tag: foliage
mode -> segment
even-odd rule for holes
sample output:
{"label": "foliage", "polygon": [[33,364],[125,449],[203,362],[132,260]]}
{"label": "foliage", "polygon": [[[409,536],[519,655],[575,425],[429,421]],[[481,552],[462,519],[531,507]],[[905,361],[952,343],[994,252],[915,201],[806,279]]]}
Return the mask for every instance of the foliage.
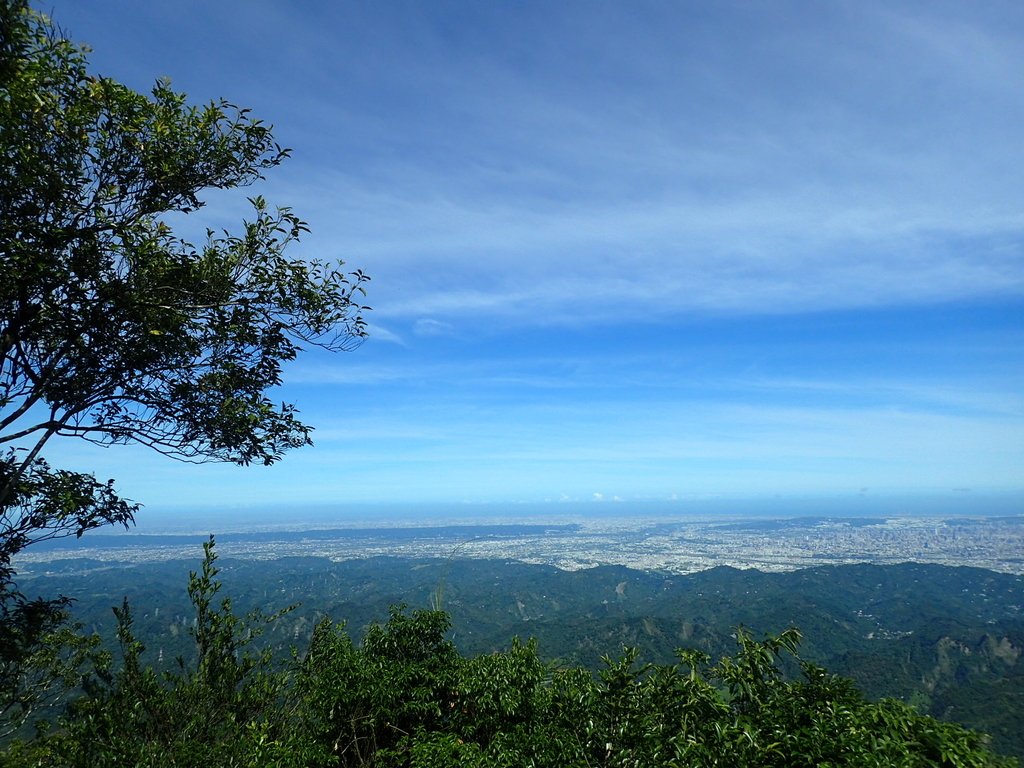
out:
{"label": "foliage", "polygon": [[281,367],[307,343],[335,350],[350,349],[366,334],[359,301],[367,277],[360,272],[346,274],[336,264],[287,258],[284,251],[306,231],[306,225],[287,208],[271,209],[261,197],[251,197],[254,215],[237,234],[209,231],[198,247],[176,235],[168,221],[202,207],[201,192],[249,185],[289,155],[274,140],[270,127],[222,99],[197,108],[162,80],[146,95],[88,71],[87,50],[67,40],[52,22],[29,8],[26,0],[0,0],[0,345],[0,478],[0,667],[14,671],[3,676],[3,708],[25,694],[8,686],[45,636],[60,623],[63,601],[30,601],[14,586],[13,556],[35,542],[83,533],[105,524],[131,524],[138,507],[92,475],[51,468],[41,453],[53,436],[77,437],[101,445],[136,443],[185,461],[276,462],[286,450],[310,443],[310,431],[290,404],[276,405],[266,393],[281,382]]}
{"label": "foliage", "polygon": [[80,626],[69,624],[64,607],[54,608],[62,601],[27,601],[20,595],[16,598],[4,601],[3,610],[21,612],[21,616],[0,615],[0,689],[10,692],[0,703],[0,721],[5,725],[0,731],[0,739],[7,739],[13,734],[27,729],[30,722],[60,708],[82,680],[82,668],[106,658],[99,648],[100,638],[95,635],[88,636],[80,634]]}
{"label": "foliage", "polygon": [[137,765],[416,767],[450,766],[568,768],[748,766],[1007,767],[1016,763],[990,753],[982,736],[922,715],[892,699],[869,703],[849,681],[806,662],[798,679],[784,677],[779,659],[796,654],[801,635],[794,629],[758,640],[742,627],[736,631],[736,650],[713,665],[706,653],[681,649],[674,664],[644,664],[633,647],[618,658],[606,657],[597,676],[577,667],[550,666],[541,661],[536,643],[514,640],[506,650],[467,658],[459,655],[448,638],[449,618],[443,611],[393,608],[386,623],[372,625],[357,645],[343,627],[326,618],[317,625],[308,648],[285,663],[251,650],[250,642],[274,617],[237,618],[228,599],[215,604],[220,585],[211,541],[201,571],[190,575],[189,596],[196,615],[191,637],[198,650],[195,663],[161,675],[140,662],[141,649],[127,604],[117,610],[122,663],[116,671],[101,665],[83,697],[69,709],[53,733],[11,746],[5,758],[12,767]]}
{"label": "foliage", "polygon": [[233,614],[230,598],[215,602],[220,588],[212,539],[204,546],[205,556],[200,573],[191,572],[187,591],[196,616],[191,635],[197,651],[194,664],[179,660],[177,671],[160,674],[139,661],[145,647],[135,635],[133,614],[127,600],[115,610],[121,665],[115,670],[109,664],[97,666],[85,687],[85,694],[73,703],[57,734],[40,741],[33,759],[71,766],[176,765],[257,765],[256,756],[269,754],[269,743],[279,738],[287,723],[287,710],[282,698],[289,678],[273,671],[270,652],[252,652],[250,644],[275,617],[255,613],[243,618]]}
{"label": "foliage", "polygon": [[12,452],[0,459],[0,485],[9,477],[13,479],[7,500],[0,504],[0,723],[6,723],[8,728],[17,728],[75,679],[77,666],[86,658],[77,634],[66,626],[69,599],[29,599],[15,586],[11,558],[29,544],[70,535],[80,536],[86,531],[107,523],[128,523],[137,507],[118,498],[110,483],[100,484],[94,477],[82,473],[51,469],[44,459],[38,458],[20,472],[14,467],[16,455]]}
{"label": "foliage", "polygon": [[[223,576],[237,608],[272,611],[275,605],[302,602],[293,613],[269,626],[260,641],[285,653],[291,644],[306,648],[313,629],[324,615],[343,617],[354,641],[395,602],[429,606],[439,580],[446,580],[446,605],[454,629],[450,635],[461,654],[487,659],[494,650],[507,650],[510,636],[528,631],[537,641],[543,660],[601,670],[600,655],[624,645],[640,648],[640,658],[663,665],[674,663],[679,645],[703,651],[715,659],[733,653],[737,623],[772,635],[797,622],[804,631],[800,656],[852,680],[869,699],[895,697],[912,702],[920,712],[991,734],[995,750],[1024,757],[1024,732],[1020,728],[1024,682],[1024,625],[1019,616],[1024,577],[976,569],[917,564],[828,567],[785,573],[767,573],[723,568],[684,576],[667,576],[618,568],[570,572],[504,561],[374,558],[336,562],[310,556],[271,560],[232,559]],[[107,567],[95,560],[60,559],[48,564],[49,575],[32,576],[34,589],[44,594],[62,592],[76,597],[75,617],[91,631],[114,636],[108,595],[128,594],[133,604],[147,608],[136,617],[137,632],[147,640],[146,662],[167,670],[177,654],[193,659],[182,621],[188,612],[185,590],[177,589],[189,572],[186,561],[149,561],[139,566]],[[775,660],[789,678],[801,676],[801,666],[786,651]],[[179,545],[200,545],[196,536],[168,539]],[[91,535],[89,546],[109,546],[104,534]]]}

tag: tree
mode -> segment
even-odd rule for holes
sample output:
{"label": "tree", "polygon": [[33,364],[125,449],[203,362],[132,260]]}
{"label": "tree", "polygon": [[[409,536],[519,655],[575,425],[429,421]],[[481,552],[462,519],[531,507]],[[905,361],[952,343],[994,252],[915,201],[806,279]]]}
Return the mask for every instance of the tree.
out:
{"label": "tree", "polygon": [[0,505],[0,665],[8,663],[52,625],[62,604],[26,600],[13,585],[12,557],[35,541],[83,533],[104,524],[131,524],[139,507],[119,497],[113,485],[87,474],[51,468],[42,452],[54,436],[75,437],[102,445],[137,443],[183,461],[276,462],[286,450],[310,443],[310,428],[299,420],[294,405],[273,403],[267,392],[281,382],[281,366],[308,344],[331,350],[351,350],[366,334],[361,299],[367,277],[360,271],[344,273],[340,264],[290,259],[284,252],[308,228],[289,208],[271,209],[261,197],[251,197],[254,215],[236,234],[209,231],[198,247],[176,235],[167,218],[200,209],[202,191],[247,186],[289,156],[274,140],[270,127],[222,99],[197,108],[161,80],[147,96],[87,70],[87,49],[70,42],[50,20],[29,8],[26,0],[0,0]]}
{"label": "tree", "polygon": [[288,610],[269,616],[256,611],[241,617],[234,612],[230,598],[217,599],[220,588],[213,537],[205,545],[201,570],[189,574],[188,593],[195,617],[190,632],[196,650],[194,659],[179,658],[176,670],[158,673],[143,662],[144,642],[136,635],[132,610],[127,599],[114,611],[117,621],[116,642],[119,665],[109,655],[97,657],[81,694],[62,714],[60,726],[46,737],[39,735],[30,743],[12,744],[4,756],[3,765],[32,765],[89,766],[202,766],[324,765],[324,750],[307,741],[300,743],[291,736],[288,694],[291,678],[286,669],[275,669],[269,649],[257,651],[252,647],[267,626]]}

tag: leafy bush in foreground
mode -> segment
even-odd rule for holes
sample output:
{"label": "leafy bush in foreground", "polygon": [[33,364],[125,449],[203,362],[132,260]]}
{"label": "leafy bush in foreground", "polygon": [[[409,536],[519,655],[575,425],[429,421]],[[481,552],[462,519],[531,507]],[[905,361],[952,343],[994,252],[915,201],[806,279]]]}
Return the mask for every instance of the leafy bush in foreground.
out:
{"label": "leafy bush in foreground", "polygon": [[306,652],[285,662],[251,650],[249,643],[269,616],[236,617],[228,599],[215,603],[219,586],[212,542],[200,573],[192,573],[188,592],[196,611],[197,662],[161,676],[140,664],[141,643],[133,636],[129,606],[117,610],[122,664],[116,672],[102,666],[93,673],[85,693],[62,717],[53,732],[9,748],[5,761],[11,766],[341,766],[443,768],[452,766],[561,768],[691,766],[1012,766],[1016,762],[990,753],[981,735],[926,717],[897,701],[867,702],[849,681],[803,662],[801,680],[784,680],[777,661],[784,654],[796,654],[800,636],[795,628],[759,641],[740,628],[735,653],[714,664],[700,652],[681,650],[674,665],[640,664],[637,650],[627,648],[620,659],[607,658],[597,677],[580,668],[553,668],[541,662],[535,642],[514,641],[507,651],[463,659],[446,637],[450,622],[445,612],[393,609],[386,623],[371,627],[360,645],[355,644],[342,626],[325,620],[317,628]]}

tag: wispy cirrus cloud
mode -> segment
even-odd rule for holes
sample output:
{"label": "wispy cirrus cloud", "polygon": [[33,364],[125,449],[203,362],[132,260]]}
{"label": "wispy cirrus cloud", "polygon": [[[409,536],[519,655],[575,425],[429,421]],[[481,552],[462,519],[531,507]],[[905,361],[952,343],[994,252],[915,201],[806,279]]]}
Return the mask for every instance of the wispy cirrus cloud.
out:
{"label": "wispy cirrus cloud", "polygon": [[[260,188],[272,200],[290,204],[314,226],[302,253],[343,258],[373,275],[371,303],[391,334],[414,333],[417,321],[471,323],[479,319],[523,327],[573,322],[613,322],[621,313],[668,317],[684,313],[792,313],[1024,295],[1024,192],[1018,178],[1024,155],[1017,128],[1024,120],[1024,93],[1017,85],[1024,49],[1024,19],[1013,5],[893,6],[879,2],[767,8],[727,3],[709,9],[649,3],[629,7],[580,4],[405,9],[323,5],[297,14],[260,1],[257,13],[228,2],[206,11],[209,29],[243,17],[217,47],[160,4],[140,11],[136,24],[170,28],[189,47],[142,45],[135,33],[108,53],[109,62],[179,72],[188,91],[210,84],[272,116],[283,141],[296,147],[295,156]],[[239,206],[216,198],[196,226],[231,224]],[[252,41],[269,34],[278,41],[272,56],[255,50]],[[247,68],[230,66],[241,50],[250,52]]]}
{"label": "wispy cirrus cloud", "polygon": [[[642,497],[747,492],[1024,487],[1021,307],[1024,297],[1023,89],[1024,5],[1008,3],[669,4],[520,3],[394,4],[311,3],[286,8],[269,0],[222,0],[185,14],[165,0],[131,6],[100,0],[85,6],[59,0],[54,13],[101,54],[99,70],[143,88],[165,72],[200,101],[222,93],[275,123],[275,134],[295,155],[252,190],[308,219],[312,230],[291,252],[306,258],[341,259],[370,273],[371,337],[357,353],[333,359],[311,350],[286,367],[284,398],[315,426],[316,448],[240,478],[221,466],[198,478],[131,452],[131,472],[117,472],[114,450],[84,463],[126,478],[130,495],[185,494],[256,499],[401,499]],[[248,209],[242,195],[216,193],[185,229],[235,228]]]}
{"label": "wispy cirrus cloud", "polygon": [[[999,13],[869,7],[823,6],[810,13],[731,8],[696,18],[681,8],[647,7],[648,14],[591,11],[587,29],[571,39],[560,36],[571,13],[528,14],[510,25],[501,12],[477,14],[472,20],[522,57],[498,57],[458,39],[442,58],[430,31],[419,30],[400,55],[414,95],[444,93],[420,122],[411,144],[403,123],[374,123],[380,145],[351,169],[302,176],[314,199],[332,203],[323,238],[379,276],[377,308],[382,317],[453,319],[494,318],[517,326],[577,320],[608,322],[622,311],[668,316],[682,312],[800,312],[1019,295],[1024,291],[1024,195],[1012,169],[1024,164],[1024,152],[1013,128],[1024,114],[1024,96],[1013,85],[1022,53],[1021,36]],[[351,104],[320,104],[324,122],[353,120]],[[724,57],[723,51],[743,48],[745,57]],[[520,50],[527,28],[533,49]]]}

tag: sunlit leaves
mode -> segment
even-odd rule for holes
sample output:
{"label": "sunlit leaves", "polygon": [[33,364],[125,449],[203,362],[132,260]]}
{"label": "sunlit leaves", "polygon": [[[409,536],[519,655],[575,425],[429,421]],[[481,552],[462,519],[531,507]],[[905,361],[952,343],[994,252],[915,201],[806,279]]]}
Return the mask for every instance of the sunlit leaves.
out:
{"label": "sunlit leaves", "polygon": [[367,276],[327,262],[295,260],[284,253],[308,228],[288,208],[273,208],[260,196],[251,197],[253,217],[236,232],[211,232],[199,247],[178,238],[162,217],[201,208],[203,191],[248,185],[289,154],[274,142],[270,127],[225,100],[193,107],[163,79],[146,95],[88,73],[86,53],[63,38],[56,26],[12,0],[3,9],[10,31],[1,67],[5,95],[0,100],[0,155],[7,159],[0,174],[0,271],[9,278],[0,287],[0,403],[0,442],[27,439],[43,442],[52,435],[76,436],[100,443],[138,442],[180,459],[273,463],[288,449],[308,443],[309,432],[290,407],[276,405],[265,392],[281,382],[281,363],[294,358],[303,344],[350,350],[365,334],[362,299]]}

